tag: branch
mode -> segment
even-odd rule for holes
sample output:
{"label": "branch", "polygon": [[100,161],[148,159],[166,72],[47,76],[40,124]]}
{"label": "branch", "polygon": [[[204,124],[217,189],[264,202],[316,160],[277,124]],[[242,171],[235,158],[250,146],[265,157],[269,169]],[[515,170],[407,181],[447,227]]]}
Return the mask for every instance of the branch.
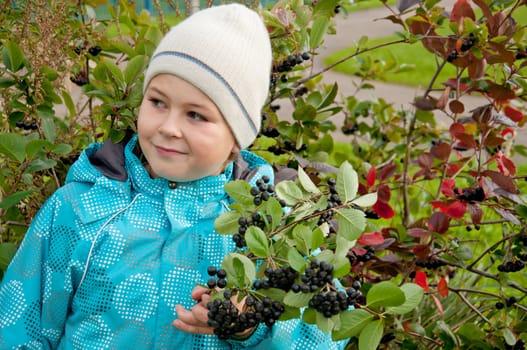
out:
{"label": "branch", "polygon": [[482,318],[485,322],[489,324],[489,326],[493,329],[494,327],[492,323],[473,305],[472,305],[466,297],[461,293],[454,290],[453,290],[461,299],[466,305]]}

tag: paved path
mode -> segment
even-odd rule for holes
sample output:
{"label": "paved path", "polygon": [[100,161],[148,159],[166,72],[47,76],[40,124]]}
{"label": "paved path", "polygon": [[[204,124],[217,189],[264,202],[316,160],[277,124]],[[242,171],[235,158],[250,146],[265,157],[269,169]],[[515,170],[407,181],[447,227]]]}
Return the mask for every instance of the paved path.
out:
{"label": "paved path", "polygon": [[[319,55],[314,59],[313,71],[318,72],[324,68],[323,59],[331,53],[351,46],[363,36],[371,38],[385,37],[401,30],[401,27],[383,18],[391,14],[387,8],[379,8],[353,12],[346,15],[342,14],[336,15],[336,35],[326,35],[324,44],[319,51]],[[378,97],[385,99],[387,103],[393,103],[395,108],[411,108],[411,104],[415,97],[423,94],[424,89],[420,88],[376,82],[372,82],[375,87],[375,90],[364,90],[356,95],[359,99],[370,99]],[[346,74],[330,70],[325,72],[323,81],[329,84],[337,81],[339,88],[339,94],[343,96],[349,96],[355,93],[356,89],[354,82],[358,82],[358,79]],[[465,110],[468,111],[477,106],[484,105],[485,101],[482,97],[472,96],[464,96]],[[455,0],[442,0],[438,5],[443,6],[447,11],[451,9]],[[519,130],[519,140],[527,143],[527,127]],[[441,111],[436,114],[439,122],[447,122],[442,116]],[[338,124],[343,119],[338,117],[334,121]],[[286,106],[282,113],[290,113]]]}

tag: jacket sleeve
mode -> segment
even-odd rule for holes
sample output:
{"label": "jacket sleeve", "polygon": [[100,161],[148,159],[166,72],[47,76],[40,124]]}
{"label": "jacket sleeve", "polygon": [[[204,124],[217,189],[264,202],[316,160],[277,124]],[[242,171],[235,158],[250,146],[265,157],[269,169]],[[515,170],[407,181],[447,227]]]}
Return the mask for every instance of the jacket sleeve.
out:
{"label": "jacket sleeve", "polygon": [[[0,349],[30,348],[51,349],[56,348],[64,331],[65,321],[72,294],[71,274],[69,270],[71,252],[73,247],[70,229],[56,225],[55,219],[59,216],[69,215],[61,211],[61,203],[54,194],[45,203],[36,215],[19,248],[8,268],[0,286]],[[67,220],[74,221],[71,216],[66,216]]]}

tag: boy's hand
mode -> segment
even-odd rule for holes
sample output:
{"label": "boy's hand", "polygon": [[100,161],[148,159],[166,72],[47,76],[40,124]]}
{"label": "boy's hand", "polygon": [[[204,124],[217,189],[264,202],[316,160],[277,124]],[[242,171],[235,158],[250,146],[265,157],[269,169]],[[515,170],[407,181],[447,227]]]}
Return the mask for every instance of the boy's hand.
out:
{"label": "boy's hand", "polygon": [[[173,321],[173,325],[180,330],[191,333],[208,334],[213,334],[213,328],[208,325],[208,313],[207,304],[210,300],[209,290],[203,287],[197,286],[193,290],[191,295],[192,299],[198,302],[189,310],[185,309],[182,305],[176,305],[176,312],[179,318]],[[243,307],[245,299],[238,303],[235,296],[231,299],[236,307],[241,311]],[[253,329],[250,328],[236,335],[242,337],[251,334]]]}
{"label": "boy's hand", "polygon": [[191,333],[209,334],[213,334],[213,329],[208,324],[208,313],[207,304],[210,300],[210,297],[208,293],[208,289],[199,286],[194,288],[191,295],[194,300],[199,301],[189,310],[185,309],[182,305],[177,305],[175,310],[179,318],[172,322],[175,327],[183,331]]}

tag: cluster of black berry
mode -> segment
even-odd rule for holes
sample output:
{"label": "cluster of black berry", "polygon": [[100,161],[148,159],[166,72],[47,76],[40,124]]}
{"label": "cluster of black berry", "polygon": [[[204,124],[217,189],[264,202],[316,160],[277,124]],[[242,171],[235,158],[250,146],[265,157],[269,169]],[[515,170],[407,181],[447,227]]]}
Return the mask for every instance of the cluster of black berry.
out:
{"label": "cluster of black berry", "polygon": [[[97,45],[89,47],[88,52],[93,56],[97,56],[102,50],[102,48],[100,46]],[[85,49],[85,47],[78,46],[74,48],[74,52],[77,54],[81,54]]]}
{"label": "cluster of black berry", "polygon": [[257,280],[253,283],[253,287],[258,290],[259,289],[277,288],[285,291],[289,291],[294,283],[298,276],[298,272],[293,269],[289,266],[285,266],[277,269],[267,268],[264,272],[266,279]]}
{"label": "cluster of black berry", "polygon": [[213,289],[217,287],[220,288],[225,288],[227,284],[227,283],[226,279],[227,275],[226,271],[223,269],[218,269],[214,266],[210,266],[207,271],[209,276],[211,277],[207,282],[207,287],[211,289]]}
{"label": "cluster of black berry", "polygon": [[328,284],[332,284],[333,280],[333,265],[323,261],[319,262],[316,260],[312,260],[309,267],[306,268],[304,272],[301,276],[301,283],[295,283],[291,286],[291,290],[296,293],[300,292],[305,293],[315,292],[320,288]]}
{"label": "cluster of black berry", "polygon": [[501,301],[496,303],[495,306],[497,310],[503,309],[506,305],[506,307],[510,307],[514,305],[517,301],[517,299],[513,296],[508,298],[505,301],[505,303],[501,302]]}
{"label": "cluster of black berry", "polygon": [[517,272],[521,270],[525,267],[525,265],[522,261],[518,260],[514,260],[516,261],[508,261],[501,264],[497,267],[498,271],[507,273],[510,272]]}
{"label": "cluster of black berry", "polygon": [[471,188],[466,188],[462,190],[456,188],[455,187],[453,191],[456,196],[457,199],[460,200],[470,202],[480,202],[484,200],[485,199],[485,195],[484,191],[482,187],[478,186],[479,187]]}
{"label": "cluster of black berry", "polygon": [[307,148],[307,144],[302,144],[301,148],[297,148],[296,143],[292,141],[288,140],[283,141],[283,146],[278,145],[274,145],[270,146],[267,150],[272,153],[276,155],[280,155],[284,154],[289,151],[290,152],[298,152],[305,151]]}
{"label": "cluster of black berry", "polygon": [[279,136],[280,135],[278,130],[276,128],[272,127],[263,127],[261,131],[262,135],[272,138],[275,138]]}
{"label": "cluster of black berry", "polygon": [[[247,230],[250,226],[256,226],[262,229],[265,227],[265,222],[262,217],[260,213],[256,212],[250,216],[246,218],[247,217],[240,217],[238,221],[239,226],[237,233],[233,235],[233,240],[238,248],[244,248],[246,245],[245,234]],[[270,222],[271,218],[269,215],[265,218]]]}
{"label": "cluster of black berry", "polygon": [[354,263],[361,262],[366,262],[370,260],[374,257],[375,253],[375,250],[371,247],[367,247],[365,253],[363,254],[357,254],[352,250],[351,250],[347,253],[347,257],[352,265],[354,265]]}
{"label": "cluster of black berry", "polygon": [[[477,39],[473,33],[470,33],[468,37],[463,39],[459,48],[461,52],[462,53],[463,53],[469,50],[476,44],[477,40]],[[447,57],[447,62],[451,62],[458,58],[460,53],[455,48]]]}
{"label": "cluster of black berry", "polygon": [[527,234],[521,234],[517,239],[519,243],[523,244],[522,245],[527,247]]}
{"label": "cluster of black berry", "polygon": [[34,121],[31,122],[17,121],[15,125],[16,125],[17,128],[21,128],[25,130],[36,130],[38,127],[37,123]]}
{"label": "cluster of black berry", "polygon": [[229,291],[223,298],[215,299],[207,304],[208,314],[208,325],[212,327],[215,334],[221,339],[226,339],[230,338],[237,333],[256,326],[260,323],[264,323],[269,326],[272,326],[285,310],[284,306],[278,301],[273,301],[270,297],[265,297],[261,300],[257,300],[251,295],[247,296],[244,307],[244,311],[239,312],[230,299],[232,295]]}
{"label": "cluster of black berry", "polygon": [[328,203],[325,211],[320,215],[318,223],[319,225],[325,222],[328,222],[332,219],[336,212],[332,209],[342,204],[336,189],[336,181],[334,178],[330,178],[327,180],[328,188],[329,188]]}
{"label": "cluster of black berry", "polygon": [[79,86],[83,86],[87,84],[88,84],[89,80],[88,79],[88,74],[86,70],[81,70],[81,71],[71,76],[70,77],[70,81]]}
{"label": "cluster of black berry", "polygon": [[269,184],[270,178],[266,175],[256,181],[256,185],[251,188],[250,192],[254,197],[253,202],[255,205],[259,205],[263,202],[268,200],[274,193],[274,186],[271,184]]}
{"label": "cluster of black berry", "polygon": [[306,61],[310,59],[310,55],[307,51],[303,53],[299,54],[294,54],[290,55],[274,68],[279,73],[291,71],[293,67]]}
{"label": "cluster of black berry", "polygon": [[328,318],[341,312],[346,310],[351,306],[357,303],[362,298],[361,285],[359,281],[354,281],[351,287],[344,291],[328,290],[322,291],[314,296],[309,302],[309,307],[313,308]]}
{"label": "cluster of black berry", "polygon": [[432,258],[431,258],[427,260],[417,260],[415,264],[416,264],[416,266],[428,269],[437,269],[447,264],[443,261],[438,259]]}
{"label": "cluster of black berry", "polygon": [[505,344],[505,350],[525,350],[525,343],[523,340],[519,339],[518,339],[514,345],[510,345],[506,343]]}

